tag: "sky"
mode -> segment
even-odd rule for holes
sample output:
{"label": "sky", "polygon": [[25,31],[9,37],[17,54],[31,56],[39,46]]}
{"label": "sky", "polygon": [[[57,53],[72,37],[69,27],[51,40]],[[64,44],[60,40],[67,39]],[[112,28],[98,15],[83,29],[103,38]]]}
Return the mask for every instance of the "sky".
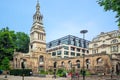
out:
{"label": "sky", "polygon": [[[84,36],[79,32],[82,30],[88,30],[88,33],[85,34],[85,39],[86,39],[90,41],[102,32],[108,32],[114,30],[118,30],[118,28],[115,17],[116,13],[115,13],[111,11],[105,12],[104,9],[97,4],[96,0],[39,0],[40,6],[40,11],[43,16],[43,22],[46,33],[46,42],[50,42],[51,41],[62,37],[68,35],[73,35],[81,38]],[[5,27],[9,27],[10,30],[14,30],[16,32],[24,32],[29,35],[30,34],[30,30],[32,26],[33,22],[33,16],[36,10],[36,8],[37,0],[0,0],[0,29],[4,28]]]}

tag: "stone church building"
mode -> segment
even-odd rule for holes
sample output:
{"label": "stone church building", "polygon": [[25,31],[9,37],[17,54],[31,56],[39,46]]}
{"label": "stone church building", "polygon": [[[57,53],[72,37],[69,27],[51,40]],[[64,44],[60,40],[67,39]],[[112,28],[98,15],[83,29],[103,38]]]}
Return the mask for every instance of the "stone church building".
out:
{"label": "stone church building", "polygon": [[30,38],[29,51],[28,53],[24,53],[16,52],[14,54],[14,58],[13,65],[14,69],[19,69],[21,68],[21,64],[24,60],[26,70],[27,69],[32,69],[33,73],[39,73],[39,70],[43,70],[42,69],[46,71],[50,69],[54,70],[54,63],[56,63],[56,67],[57,69],[62,68],[66,68],[64,69],[69,70],[74,69],[75,71],[79,71],[84,68],[94,74],[95,73],[101,73],[110,74],[112,67],[114,68],[114,72],[115,74],[118,70],[120,73],[120,37],[119,39],[117,35],[119,35],[120,34],[120,30],[118,30],[106,33],[102,33],[92,40],[89,44],[89,55],[80,56],[78,57],[60,58],[51,58],[51,55],[46,52],[46,33],[43,24],[43,20],[42,22],[43,17],[41,13],[40,12],[40,7],[39,2],[37,2],[36,9],[36,11],[34,15],[33,16],[33,23],[30,32]]}

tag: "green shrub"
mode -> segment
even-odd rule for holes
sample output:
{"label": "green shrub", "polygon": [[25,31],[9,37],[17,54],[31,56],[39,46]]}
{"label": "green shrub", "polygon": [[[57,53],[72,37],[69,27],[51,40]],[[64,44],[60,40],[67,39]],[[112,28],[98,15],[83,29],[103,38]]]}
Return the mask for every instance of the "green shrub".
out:
{"label": "green shrub", "polygon": [[32,69],[23,69],[25,70],[21,69],[12,69],[14,70],[10,70],[10,75],[18,76],[22,76],[24,73],[24,76],[30,76],[31,75],[30,72],[32,72]]}
{"label": "green shrub", "polygon": [[66,73],[67,71],[61,68],[57,70],[57,75],[60,77],[65,77],[66,75]]}
{"label": "green shrub", "polygon": [[53,70],[51,69],[49,69],[48,72],[49,74],[53,74]]}
{"label": "green shrub", "polygon": [[40,70],[40,74],[48,74],[48,72],[44,70]]}

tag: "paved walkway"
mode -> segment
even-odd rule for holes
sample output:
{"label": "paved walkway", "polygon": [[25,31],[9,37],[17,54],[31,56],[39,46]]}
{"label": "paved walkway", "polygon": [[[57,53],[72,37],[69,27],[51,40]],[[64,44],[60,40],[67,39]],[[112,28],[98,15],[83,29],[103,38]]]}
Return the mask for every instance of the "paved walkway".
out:
{"label": "paved walkway", "polygon": [[[57,78],[55,79],[48,76],[44,78],[40,77],[36,77],[30,76],[32,77],[24,77],[24,80],[83,80],[82,75],[79,79],[77,78],[72,79],[70,78]],[[86,80],[110,80],[110,76],[89,76],[84,79]],[[6,76],[4,75],[0,75],[0,80],[19,80],[23,80],[21,76],[12,76],[8,75],[7,78],[8,79],[3,78]],[[114,76],[113,79],[118,80],[120,80],[120,76],[116,76],[118,77]]]}
{"label": "paved walkway", "polygon": [[[47,77],[47,78],[38,77],[34,77],[30,76],[32,77],[24,77],[24,80],[68,80],[70,79],[62,78],[58,78],[56,79]],[[22,77],[20,76],[10,76],[8,75],[6,80],[22,80]],[[0,75],[0,80],[2,80],[6,79],[3,77],[6,77],[4,75]],[[4,78],[4,79],[3,79],[3,78]]]}

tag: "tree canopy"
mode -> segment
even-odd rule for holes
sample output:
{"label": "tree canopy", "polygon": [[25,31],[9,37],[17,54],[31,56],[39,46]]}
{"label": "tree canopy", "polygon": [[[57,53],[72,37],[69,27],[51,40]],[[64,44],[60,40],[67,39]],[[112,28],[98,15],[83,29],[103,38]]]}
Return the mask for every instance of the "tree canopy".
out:
{"label": "tree canopy", "polygon": [[105,11],[108,11],[113,10],[111,11],[116,12],[116,14],[115,18],[117,18],[117,21],[115,22],[118,22],[118,26],[120,27],[120,0],[97,0],[98,4],[101,6],[103,6]]}
{"label": "tree canopy", "polygon": [[1,61],[6,57],[8,57],[9,60],[12,60],[15,46],[14,40],[15,42],[16,38],[14,31],[9,31],[9,28],[2,28],[4,29],[0,30],[0,61]]}
{"label": "tree canopy", "polygon": [[9,65],[5,65],[8,64],[9,60],[12,60],[13,58],[14,51],[16,48],[16,51],[24,53],[27,53],[29,50],[29,36],[26,34],[22,32],[18,32],[16,33],[13,31],[9,30],[9,28],[7,27],[0,30],[0,69],[2,67],[3,70],[3,66],[6,67],[5,69],[9,68]]}
{"label": "tree canopy", "polygon": [[16,51],[18,52],[27,53],[29,50],[29,44],[30,40],[28,35],[23,32],[17,32],[16,35],[16,43],[15,41],[16,45]]}

